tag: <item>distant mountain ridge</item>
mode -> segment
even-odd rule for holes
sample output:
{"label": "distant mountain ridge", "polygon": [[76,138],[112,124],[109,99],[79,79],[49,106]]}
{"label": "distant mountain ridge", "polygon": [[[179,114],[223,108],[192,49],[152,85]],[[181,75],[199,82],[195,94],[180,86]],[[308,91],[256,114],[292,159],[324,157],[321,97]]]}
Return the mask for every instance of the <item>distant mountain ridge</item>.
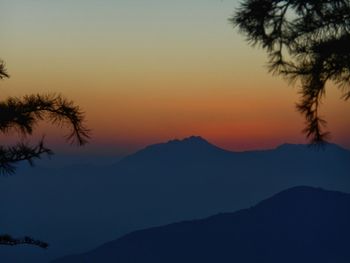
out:
{"label": "distant mountain ridge", "polygon": [[334,262],[341,263],[350,262],[350,253],[348,249],[350,242],[350,194],[324,190],[310,187],[295,187],[279,193],[250,208],[233,213],[221,214],[200,220],[182,222],[134,232],[124,236],[116,240],[105,244],[92,251],[79,255],[65,257],[54,261],[51,263],[86,263],[93,262],[144,263],[148,262],[157,263],[188,263],[199,262],[208,263],[217,262],[222,263],[235,262],[254,263],[258,262],[281,263],[308,263],[312,262],[325,263]]}
{"label": "distant mountain ridge", "polygon": [[200,136],[196,135],[191,135],[193,136],[186,137],[182,139],[173,139],[166,142],[152,144],[134,153],[129,155],[130,156],[144,151],[157,149],[158,150],[163,150],[172,147],[179,147],[184,149],[187,147],[194,147],[203,148],[205,147],[218,150],[229,153],[238,153],[253,152],[268,151],[294,149],[306,149],[318,151],[321,151],[325,149],[337,149],[341,150],[350,151],[350,150],[336,144],[332,143],[323,143],[318,146],[305,144],[301,144],[285,143],[279,145],[274,148],[264,149],[251,150],[237,151],[224,149],[219,147]]}
{"label": "distant mountain ridge", "polygon": [[39,167],[19,169],[17,176],[6,178],[0,177],[0,200],[7,200],[1,203],[1,212],[7,216],[0,217],[0,230],[10,233],[28,234],[51,243],[50,249],[42,253],[25,253],[22,248],[0,248],[2,262],[19,263],[46,263],[50,260],[59,256],[87,251],[105,242],[119,237],[134,230],[175,222],[205,217],[225,211],[235,211],[252,205],[283,189],[299,185],[305,185],[346,192],[350,192],[350,151],[334,145],[329,145],[317,152],[305,145],[283,145],[274,149],[240,152],[234,152],[223,150],[200,137],[195,136],[182,140],[173,140],[166,143],[151,145],[111,165],[101,166],[86,165],[52,169]]}
{"label": "distant mountain ridge", "polygon": [[298,144],[285,143],[276,147],[274,150],[281,150],[300,149],[306,149],[314,151],[321,151],[321,152],[325,150],[332,150],[345,151],[349,151],[349,149],[347,149],[339,145],[332,143],[326,143],[318,145]]}
{"label": "distant mountain ridge", "polygon": [[183,139],[174,139],[164,143],[153,144],[132,154],[121,159],[117,165],[120,166],[128,166],[137,163],[138,165],[147,164],[148,166],[152,164],[161,165],[159,164],[168,165],[173,162],[180,163],[209,163],[216,162],[225,163],[230,162],[235,158],[238,160],[243,161],[248,158],[254,157],[253,158],[269,154],[274,158],[276,155],[287,154],[287,155],[294,154],[298,155],[302,154],[303,156],[314,155],[318,157],[325,155],[328,157],[343,154],[350,156],[350,151],[335,144],[327,143],[319,147],[302,144],[295,144],[285,143],[280,145],[273,149],[241,151],[232,151],[223,149],[209,142],[200,136],[191,136]]}

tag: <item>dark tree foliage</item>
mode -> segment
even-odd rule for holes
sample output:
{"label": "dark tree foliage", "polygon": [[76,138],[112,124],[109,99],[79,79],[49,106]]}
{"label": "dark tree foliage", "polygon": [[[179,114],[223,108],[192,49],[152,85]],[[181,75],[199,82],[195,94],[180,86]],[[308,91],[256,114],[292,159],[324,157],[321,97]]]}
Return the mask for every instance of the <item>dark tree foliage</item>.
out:
{"label": "dark tree foliage", "polygon": [[[84,127],[83,122],[84,116],[80,109],[71,102],[59,95],[29,95],[22,98],[9,98],[5,101],[0,102],[0,132],[4,133],[8,133],[14,130],[24,135],[30,135],[38,121],[46,119],[59,126],[68,125],[72,128],[67,137],[68,141],[74,143],[75,141],[80,145],[86,144],[88,137],[88,130]],[[15,172],[15,163],[26,160],[32,164],[33,159],[39,158],[43,154],[51,154],[51,150],[45,147],[42,140],[37,145],[33,146],[21,142],[15,146],[7,147],[0,146],[0,173],[5,173],[10,174]]]}
{"label": "dark tree foliage", "polygon": [[268,64],[270,72],[283,76],[293,83],[297,80],[301,80],[301,98],[297,105],[298,111],[306,117],[306,127],[304,131],[313,144],[325,142],[329,133],[324,131],[326,121],[319,114],[319,107],[325,95],[325,87],[327,82],[334,82],[343,92],[343,98],[347,101],[350,97],[350,0],[245,0],[238,9],[234,16],[229,20],[247,37],[247,41],[254,46],[258,45],[267,51],[269,58]]}
{"label": "dark tree foliage", "polygon": [[[31,135],[35,127],[39,121],[47,120],[54,124],[61,126],[69,126],[70,130],[66,137],[68,141],[72,143],[76,142],[79,145],[84,145],[87,141],[89,137],[89,131],[84,125],[84,115],[80,108],[70,101],[59,95],[43,95],[38,94],[34,95],[27,95],[22,98],[12,97],[0,102],[0,133],[7,134],[14,131],[26,136]],[[28,143],[20,142],[14,146],[6,147],[0,145],[0,174],[13,174],[15,171],[15,164],[21,161],[27,161],[32,165],[34,159],[38,159],[44,154],[52,154],[52,151],[44,146],[44,141],[42,140],[35,145],[29,145]],[[0,65],[0,78],[9,77],[2,62]]]}
{"label": "dark tree foliage", "polygon": [[5,65],[3,62],[3,61],[0,60],[0,79],[7,78],[10,76],[8,75],[6,70]]}
{"label": "dark tree foliage", "polygon": [[[84,115],[80,108],[70,101],[59,95],[27,95],[22,98],[12,97],[0,102],[0,133],[7,134],[11,132],[16,132],[24,136],[30,136],[39,121],[46,120],[59,126],[68,126],[70,130],[66,137],[67,141],[80,145],[84,145],[89,140],[89,131],[84,125]],[[53,152],[44,145],[44,140],[42,139],[35,146],[24,142],[20,142],[12,146],[4,146],[0,145],[0,175],[14,174],[17,162],[28,161],[32,166],[34,159],[40,159],[43,154],[51,155]],[[11,245],[26,244],[38,246],[42,248],[47,248],[48,244],[28,237],[17,239],[7,235],[0,235],[0,245]],[[0,79],[9,78],[4,63],[0,60]]]}
{"label": "dark tree foliage", "polygon": [[49,245],[45,242],[39,241],[40,240],[35,240],[30,237],[26,237],[19,239],[12,238],[11,236],[7,235],[0,235],[0,245],[4,245],[13,246],[23,244],[32,245],[37,246],[43,248],[47,248],[48,246]]}

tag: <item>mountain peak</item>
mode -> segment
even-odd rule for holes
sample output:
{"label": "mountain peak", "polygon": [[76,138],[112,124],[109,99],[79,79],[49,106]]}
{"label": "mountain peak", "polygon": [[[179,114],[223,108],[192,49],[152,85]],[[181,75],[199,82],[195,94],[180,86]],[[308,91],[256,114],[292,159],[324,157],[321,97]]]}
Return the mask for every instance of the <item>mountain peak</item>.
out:
{"label": "mountain peak", "polygon": [[187,137],[183,139],[174,139],[167,142],[167,144],[206,144],[210,145],[210,143],[206,140],[200,136],[196,136],[192,135],[194,136]]}
{"label": "mountain peak", "polygon": [[[155,144],[149,146],[142,150],[141,151],[149,150],[164,151],[180,150],[193,151],[201,150],[208,149],[206,150],[213,149],[219,150],[221,151],[225,151],[212,144],[200,136],[191,136],[181,139],[177,139],[169,140],[168,142]],[[181,153],[184,154],[184,152]]]}
{"label": "mountain peak", "polygon": [[201,262],[205,263],[218,262],[265,262],[276,263],[283,262],[288,263],[299,262],[303,263],[312,262],[326,263],[331,262],[349,262],[350,257],[348,250],[350,227],[348,223],[350,219],[350,194],[323,190],[319,188],[300,186],[283,191],[251,208],[231,213],[220,214],[203,219],[188,221],[137,231],[105,244],[96,249],[84,254],[62,258],[53,262],[58,263],[85,262],[131,262],[135,263],[148,262],[160,263],[165,262],[173,263],[180,262]]}
{"label": "mountain peak", "polygon": [[290,212],[294,209],[304,209],[306,212],[310,207],[314,207],[320,205],[327,206],[331,202],[337,203],[334,200],[342,201],[344,198],[349,201],[350,194],[345,193],[337,191],[332,191],[317,187],[305,186],[296,186],[280,192],[265,200],[257,204],[255,208],[261,208],[266,210],[267,212],[270,208],[274,209],[278,209],[281,213]]}
{"label": "mountain peak", "polygon": [[327,193],[333,193],[331,194],[336,195],[341,192],[326,190],[324,189],[319,187],[307,186],[296,186],[287,189],[280,192],[268,199],[266,200],[275,199],[281,199],[282,197],[287,198],[292,200],[299,199],[303,200],[300,198],[306,194],[309,195],[323,195]]}
{"label": "mountain peak", "polygon": [[158,162],[160,160],[167,162],[168,161],[173,162],[184,161],[189,162],[193,161],[194,162],[198,161],[209,160],[213,158],[222,158],[223,155],[230,154],[230,152],[224,150],[210,143],[206,140],[199,136],[192,136],[182,139],[174,139],[164,143],[154,144],[147,147],[125,158],[123,162],[132,160],[136,160],[148,163]]}

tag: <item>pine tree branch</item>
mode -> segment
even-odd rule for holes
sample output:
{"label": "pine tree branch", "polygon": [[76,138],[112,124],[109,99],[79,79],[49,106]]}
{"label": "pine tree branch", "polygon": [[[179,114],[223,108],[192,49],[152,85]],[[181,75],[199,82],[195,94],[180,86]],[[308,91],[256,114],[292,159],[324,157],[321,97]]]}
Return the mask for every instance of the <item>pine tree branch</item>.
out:
{"label": "pine tree branch", "polygon": [[[67,140],[73,143],[75,140],[80,146],[88,142],[90,131],[84,125],[84,114],[77,105],[59,95],[29,95],[21,99],[13,97],[6,100],[0,103],[0,132],[4,133],[8,133],[11,129],[15,129],[25,135],[30,135],[38,121],[48,118],[53,123],[62,126],[66,125],[71,128],[70,132],[67,136]],[[33,159],[40,159],[43,154],[51,155],[52,151],[45,147],[42,139],[35,147],[22,142],[14,146],[6,147],[0,145],[0,174],[11,174],[15,173],[15,166],[18,162],[27,161],[33,166]],[[27,236],[23,238],[16,239],[8,235],[0,235],[0,245],[5,245],[12,246],[24,244],[37,246],[43,248],[49,247],[47,243]],[[0,79],[9,78],[4,63],[0,59]]]}
{"label": "pine tree branch", "polygon": [[65,138],[72,143],[76,142],[80,145],[86,144],[89,138],[90,131],[84,126],[84,114],[77,105],[76,107],[73,102],[66,99],[59,95],[38,95],[32,95],[26,96],[21,99],[12,97],[0,103],[0,131],[7,134],[11,129],[15,129],[21,133],[26,135],[30,135],[38,121],[46,119],[57,125],[70,127],[70,131]]}
{"label": "pine tree branch", "polygon": [[9,76],[6,69],[5,64],[1,59],[0,62],[0,79],[9,78]]}
{"label": "pine tree branch", "polygon": [[37,246],[44,249],[48,248],[48,244],[45,242],[38,240],[36,240],[30,237],[26,236],[27,237],[17,239],[12,237],[9,235],[0,235],[0,245],[14,246],[17,245],[25,245],[23,244]]}
{"label": "pine tree branch", "polygon": [[323,144],[330,133],[323,132],[326,122],[318,116],[321,99],[324,95],[327,82],[332,81],[344,92],[343,99],[350,100],[350,0],[338,0],[334,1],[322,0],[317,1],[309,0],[298,1],[290,0],[244,0],[233,17],[229,19],[246,37],[249,44],[261,46],[268,54],[268,67],[270,72],[284,77],[291,83],[295,83],[299,79],[301,83],[301,100],[297,105],[298,111],[303,114],[306,120],[306,125],[304,132],[309,139],[311,144]]}
{"label": "pine tree branch", "polygon": [[0,175],[13,174],[15,173],[16,169],[15,165],[19,162],[24,161],[28,161],[30,165],[33,165],[33,161],[36,159],[40,159],[43,154],[49,155],[53,154],[51,150],[45,147],[42,139],[36,146],[31,146],[27,144],[23,143],[19,143],[15,146],[7,147],[0,146]]}

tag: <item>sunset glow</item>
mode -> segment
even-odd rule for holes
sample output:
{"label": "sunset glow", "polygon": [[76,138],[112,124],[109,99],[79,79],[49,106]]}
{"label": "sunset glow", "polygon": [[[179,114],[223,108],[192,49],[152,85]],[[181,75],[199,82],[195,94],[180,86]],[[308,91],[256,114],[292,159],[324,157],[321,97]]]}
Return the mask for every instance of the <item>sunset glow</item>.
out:
{"label": "sunset glow", "polygon": [[[88,125],[93,131],[92,148],[111,147],[117,152],[130,152],[149,144],[192,135],[199,135],[226,149],[239,150],[270,148],[286,142],[306,143],[302,131],[304,123],[303,117],[295,111],[295,103],[298,99],[297,85],[293,88],[281,78],[269,75],[265,66],[266,58],[262,50],[250,47],[227,20],[236,8],[238,1],[200,0],[161,1],[157,0],[144,1],[138,0],[103,1],[81,0],[71,1],[17,0],[5,1],[1,3],[0,25],[2,34],[1,49],[1,58],[6,62],[11,78],[0,83],[2,98],[9,96],[19,96],[29,93],[62,93],[82,107],[86,113]],[[322,109],[323,115],[328,121],[328,127],[332,134],[332,141],[350,149],[350,103],[340,99],[341,93],[330,85]],[[62,132],[53,126],[45,127],[49,141],[59,144],[54,135]],[[43,128],[37,135],[44,133]]]}

